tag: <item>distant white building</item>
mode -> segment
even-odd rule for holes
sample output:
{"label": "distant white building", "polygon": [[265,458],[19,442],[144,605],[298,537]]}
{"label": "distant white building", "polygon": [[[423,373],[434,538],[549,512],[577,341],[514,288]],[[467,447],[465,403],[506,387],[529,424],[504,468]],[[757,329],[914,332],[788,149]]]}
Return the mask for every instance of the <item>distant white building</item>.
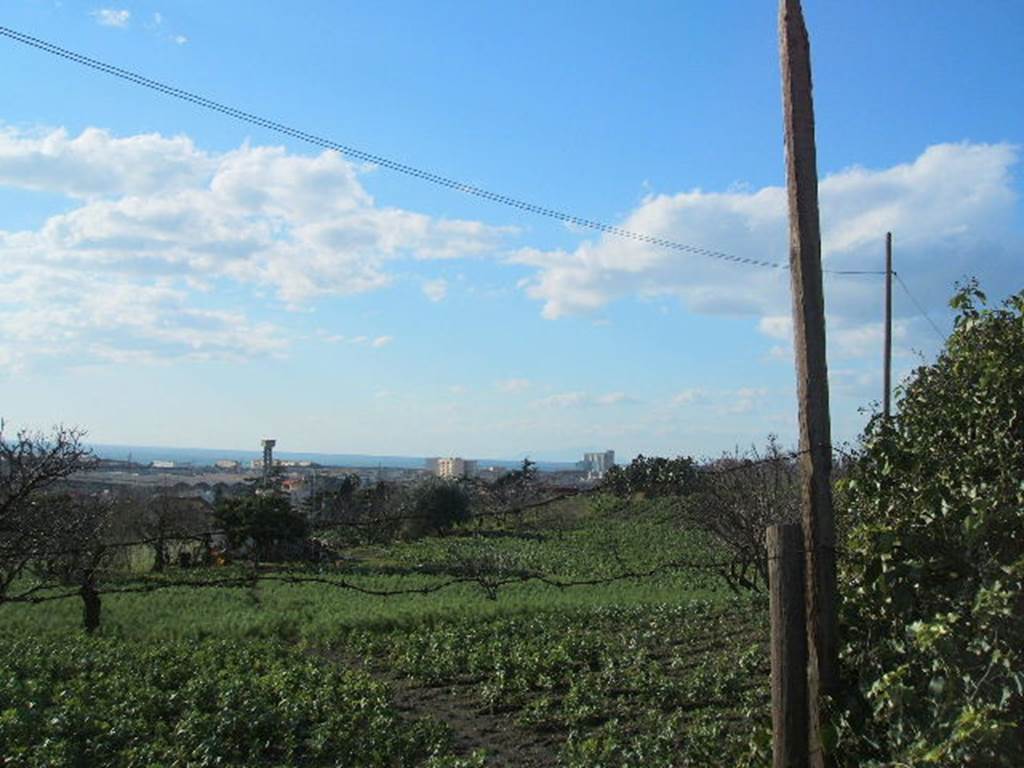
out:
{"label": "distant white building", "polygon": [[174,469],[177,465],[174,461],[166,460],[155,460],[151,462],[151,467],[157,469]]}
{"label": "distant white building", "polygon": [[[320,466],[310,460],[276,459],[272,459],[272,466],[277,468],[308,469]],[[250,463],[251,468],[255,470],[262,470],[264,466],[264,459],[253,459]]]}
{"label": "distant white building", "polygon": [[615,465],[615,455],[613,449],[608,451],[600,452],[585,453],[581,465],[581,469],[586,472],[588,479],[602,479],[609,469]]}
{"label": "distant white building", "polygon": [[471,477],[476,474],[477,466],[477,462],[473,460],[468,460],[458,457],[446,457],[444,458],[438,458],[435,473],[438,477],[450,479],[467,477]]}
{"label": "distant white building", "polygon": [[219,469],[233,471],[239,469],[241,465],[239,461],[226,459],[214,461],[214,466]]}

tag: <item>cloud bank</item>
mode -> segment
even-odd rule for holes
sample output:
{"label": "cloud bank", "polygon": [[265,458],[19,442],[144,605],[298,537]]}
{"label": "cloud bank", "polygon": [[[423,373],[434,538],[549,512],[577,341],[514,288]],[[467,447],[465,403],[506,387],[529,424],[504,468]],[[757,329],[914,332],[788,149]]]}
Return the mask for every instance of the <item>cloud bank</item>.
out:
{"label": "cloud bank", "polygon": [[[265,319],[268,308],[300,309],[320,301],[383,289],[402,273],[401,261],[465,259],[505,249],[516,230],[463,219],[439,218],[378,203],[362,183],[370,168],[350,163],[336,153],[295,154],[274,146],[242,145],[226,153],[202,150],[189,137],[146,134],[119,137],[94,127],[81,132],[0,130],[0,186],[61,196],[65,207],[31,228],[0,232],[0,360],[9,371],[41,358],[70,363],[191,359],[236,359],[288,353],[290,331]],[[1020,236],[1013,224],[1017,201],[1012,173],[1020,152],[1012,145],[959,143],[933,145],[911,162],[885,169],[849,168],[824,177],[820,187],[825,267],[834,270],[881,269],[884,232],[895,232],[897,269],[928,308],[941,311],[955,279],[970,273],[1002,288],[1024,283]],[[593,313],[622,300],[673,300],[695,313],[747,316],[774,346],[768,357],[790,357],[788,271],[741,266],[602,235],[568,250],[520,248],[507,260],[527,272],[519,285],[549,319]],[[785,263],[788,238],[784,188],[768,187],[757,190],[650,194],[618,224],[631,230],[763,260]],[[876,356],[880,343],[878,278],[826,278],[831,354],[852,358]],[[907,350],[929,330],[906,301],[897,301],[896,342]],[[543,400],[545,406],[612,405],[630,400],[624,395],[565,392]],[[444,302],[450,288],[446,280],[424,278],[420,286],[426,300]],[[385,347],[391,337],[370,335],[367,346]],[[504,392],[520,391],[517,379]]]}
{"label": "cloud bank", "polygon": [[[824,177],[820,184],[824,267],[833,270],[882,270],[882,244],[886,230],[895,232],[896,266],[930,309],[943,308],[955,279],[969,273],[1006,285],[1007,277],[1018,287],[1024,280],[1019,236],[1012,232],[1012,218],[1016,202],[1012,174],[1019,152],[1012,145],[959,143],[932,145],[912,162],[881,170],[854,167]],[[510,261],[534,270],[521,284],[528,296],[542,303],[543,316],[551,319],[597,311],[620,299],[676,299],[691,312],[753,316],[766,336],[789,341],[789,271],[746,266],[670,251],[608,235],[581,243],[574,251],[521,248]],[[785,188],[766,187],[759,190],[720,193],[697,190],[675,194],[648,195],[621,223],[622,228],[766,261],[787,263],[788,237]],[[839,350],[854,355],[882,332],[874,310],[880,290],[877,279],[835,277],[825,279],[831,334]],[[902,309],[901,338],[922,323]]]}
{"label": "cloud bank", "polygon": [[[189,138],[145,134],[118,138],[100,129],[87,129],[75,137],[62,130],[36,134],[7,130],[0,133],[0,186],[63,195],[69,209],[47,218],[37,230],[0,231],[0,277],[7,288],[0,297],[0,331],[6,360],[22,361],[41,356],[92,359],[248,356],[282,351],[288,344],[281,330],[246,317],[247,298],[272,295],[283,305],[296,308],[315,300],[376,290],[392,282],[391,263],[401,260],[454,259],[490,252],[510,231],[467,220],[434,218],[414,211],[378,205],[359,180],[369,169],[353,165],[333,151],[311,156],[291,154],[281,147],[243,145],[231,152],[213,153],[198,149]],[[221,296],[239,288],[245,298],[225,307]],[[430,298],[443,299],[442,283],[434,283]]]}

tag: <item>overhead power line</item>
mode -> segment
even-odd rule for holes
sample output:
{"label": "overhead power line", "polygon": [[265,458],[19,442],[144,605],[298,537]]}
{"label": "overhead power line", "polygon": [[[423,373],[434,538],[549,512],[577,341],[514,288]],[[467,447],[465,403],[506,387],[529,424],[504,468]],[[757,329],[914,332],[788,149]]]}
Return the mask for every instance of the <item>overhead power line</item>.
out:
{"label": "overhead power line", "polygon": [[897,280],[911,301],[916,307],[920,315],[925,318],[941,341],[945,343],[946,335],[933,320],[927,311],[923,306],[913,295],[898,273],[893,272],[893,275]]}
{"label": "overhead power line", "polygon": [[[349,157],[486,200],[576,226],[675,251],[741,264],[776,269],[789,269],[787,264],[741,256],[642,233],[546,207],[492,191],[321,137],[146,77],[138,73],[108,64],[4,26],[0,26],[0,35],[58,57],[158,92],[231,117]],[[884,274],[879,272],[823,270],[830,274]]]}

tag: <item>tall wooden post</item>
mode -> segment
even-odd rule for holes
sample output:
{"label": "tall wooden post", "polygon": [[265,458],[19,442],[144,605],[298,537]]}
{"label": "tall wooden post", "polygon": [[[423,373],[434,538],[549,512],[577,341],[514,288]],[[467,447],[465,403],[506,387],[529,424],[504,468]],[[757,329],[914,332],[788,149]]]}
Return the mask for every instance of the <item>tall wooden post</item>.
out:
{"label": "tall wooden post", "polygon": [[805,621],[803,540],[801,527],[797,524],[774,525],[766,529],[771,621],[771,687],[773,738],[773,768],[808,768],[808,758],[807,630]]}
{"label": "tall wooden post", "polygon": [[809,42],[799,0],[780,0],[779,23],[784,105],[790,235],[790,261],[798,390],[801,460],[801,488],[806,574],[805,602],[808,637],[808,688],[810,723],[810,765],[823,766],[830,764],[821,744],[822,696],[835,691],[837,679],[837,629],[835,531],[830,479],[831,467],[831,447],[824,308],[821,264],[816,157]]}
{"label": "tall wooden post", "polygon": [[884,416],[887,421],[891,414],[891,367],[892,345],[892,235],[889,231],[886,235],[885,300],[884,354],[884,387],[883,410]]}

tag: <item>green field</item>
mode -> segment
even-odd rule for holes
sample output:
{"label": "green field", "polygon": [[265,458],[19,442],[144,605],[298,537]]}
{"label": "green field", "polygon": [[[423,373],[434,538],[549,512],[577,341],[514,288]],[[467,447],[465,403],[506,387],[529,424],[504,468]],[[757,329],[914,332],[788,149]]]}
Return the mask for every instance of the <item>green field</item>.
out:
{"label": "green field", "polygon": [[[751,736],[765,723],[768,696],[767,613],[763,597],[733,594],[711,568],[666,568],[643,578],[617,578],[626,573],[647,573],[671,562],[714,563],[722,557],[707,536],[676,523],[669,510],[650,503],[614,504],[601,499],[574,500],[504,522],[467,526],[446,537],[346,550],[344,566],[300,574],[330,583],[286,583],[269,570],[254,588],[176,587],[144,593],[103,596],[103,626],[93,638],[82,634],[79,600],[0,606],[0,749],[5,766],[115,765],[434,766],[480,765],[645,766],[735,765],[749,756]],[[455,578],[467,580],[430,593],[381,597],[341,588],[339,582],[375,590],[431,589]],[[231,577],[245,571],[232,567],[166,573],[161,579]],[[610,579],[604,583],[559,588],[528,577],[540,574],[557,582]],[[116,586],[127,575],[110,573],[106,584]]]}

